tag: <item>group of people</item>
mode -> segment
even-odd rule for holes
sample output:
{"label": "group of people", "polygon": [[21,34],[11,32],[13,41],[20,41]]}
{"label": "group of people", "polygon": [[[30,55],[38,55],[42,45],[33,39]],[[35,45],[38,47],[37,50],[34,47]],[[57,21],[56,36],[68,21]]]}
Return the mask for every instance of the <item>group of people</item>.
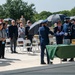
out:
{"label": "group of people", "polygon": [[[75,39],[75,19],[70,20],[70,18],[68,17],[65,18],[65,22],[62,26],[62,22],[60,21],[57,22],[57,25],[54,29],[54,34],[56,38],[56,43],[59,44],[71,44],[73,39]],[[74,58],[72,58],[68,61],[74,61]],[[67,59],[63,59],[62,61],[67,61]]]}
{"label": "group of people", "polygon": [[[52,33],[52,30],[51,32],[47,25],[48,23],[47,22],[49,21],[45,20],[41,23],[41,27],[39,29],[39,35],[41,50],[41,64],[46,64],[44,60],[44,52],[46,48],[46,45],[49,45],[49,39],[48,34],[54,35],[56,38],[56,44],[71,44],[73,39],[75,39],[75,19],[70,20],[70,18],[68,17],[66,17],[63,24],[62,23],[60,20],[57,21],[55,26]],[[47,58],[47,64],[52,63],[49,59],[47,51],[46,50]],[[74,61],[74,58],[72,58],[68,61]],[[63,61],[67,61],[66,57],[65,59],[61,60]]]}
{"label": "group of people", "polygon": [[[74,18],[71,22],[70,18],[65,18],[65,22],[63,25],[61,21],[57,21],[57,26],[54,27],[53,31],[51,31],[47,25],[48,25],[48,21],[47,20],[43,20],[40,25],[39,30],[38,29],[40,43],[41,51],[41,57],[40,61],[42,61],[39,63],[43,64],[46,64],[44,60],[44,56],[45,52],[44,54],[46,48],[46,44],[47,45],[51,44],[49,42],[49,36],[48,35],[50,34],[56,37],[56,43],[59,44],[70,44],[72,41],[72,39],[75,39],[75,20]],[[10,38],[11,49],[11,53],[17,53],[16,49],[17,43],[18,36],[20,38],[26,39],[29,39],[31,42],[32,44],[33,35],[31,34],[29,34],[29,29],[31,25],[32,24],[30,20],[27,21],[27,25],[23,24],[23,22],[21,22],[16,25],[16,24],[15,20],[12,20],[11,23],[12,24],[8,26],[10,27],[8,27],[4,25],[2,24],[4,23],[0,23],[0,58],[4,58],[5,48],[5,41],[7,37]],[[47,64],[51,64],[49,63],[53,64],[52,63],[49,59],[48,53],[46,49],[47,60]],[[71,58],[70,61],[74,61],[74,58]],[[28,48],[28,51],[32,51],[32,49]],[[63,61],[67,61],[67,59],[63,59]]]}
{"label": "group of people", "polygon": [[[5,57],[4,58],[5,52],[5,47],[6,39],[9,38],[10,39],[10,43],[11,47],[10,46],[11,50],[11,53],[19,53],[16,51],[17,41],[18,38],[28,39],[32,42],[33,35],[29,34],[29,30],[31,23],[30,19],[29,21],[28,19],[27,24],[23,24],[22,19],[21,20],[18,24],[17,24],[15,20],[11,20],[11,24],[9,25],[7,21],[4,23],[0,22],[0,58],[4,59]],[[30,51],[32,50],[28,48],[27,50]]]}

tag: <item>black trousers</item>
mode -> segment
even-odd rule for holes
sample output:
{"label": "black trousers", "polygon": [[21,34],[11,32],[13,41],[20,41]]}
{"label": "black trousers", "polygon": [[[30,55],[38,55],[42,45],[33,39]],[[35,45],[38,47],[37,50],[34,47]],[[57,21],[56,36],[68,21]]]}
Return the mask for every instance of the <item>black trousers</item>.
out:
{"label": "black trousers", "polygon": [[[41,47],[41,63],[44,63],[44,54],[46,47],[47,46],[42,44]],[[49,58],[47,50],[46,51],[47,59],[47,63],[48,65],[50,61]]]}
{"label": "black trousers", "polygon": [[59,44],[63,44],[63,38],[60,38],[56,37],[56,43]]}
{"label": "black trousers", "polygon": [[[32,43],[33,35],[27,35],[27,40],[28,38],[31,42],[31,44],[27,44],[27,46],[30,46]],[[32,48],[27,48],[27,51],[32,51]]]}
{"label": "black trousers", "polygon": [[2,41],[0,41],[0,59],[1,57],[4,58],[5,52],[5,44],[2,44]]}
{"label": "black trousers", "polygon": [[17,40],[16,38],[12,38],[10,42],[11,44],[11,52],[16,52]]}

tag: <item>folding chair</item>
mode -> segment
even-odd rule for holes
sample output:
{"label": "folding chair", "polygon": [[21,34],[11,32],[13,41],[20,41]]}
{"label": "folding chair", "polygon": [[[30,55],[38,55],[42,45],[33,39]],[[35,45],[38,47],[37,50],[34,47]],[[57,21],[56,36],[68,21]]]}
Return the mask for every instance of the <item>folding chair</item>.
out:
{"label": "folding chair", "polygon": [[34,53],[37,49],[40,50],[39,47],[39,40],[37,38],[33,38],[32,45],[34,49],[33,48],[34,52],[33,50]]}
{"label": "folding chair", "polygon": [[25,47],[23,47],[24,45],[24,39],[22,38],[18,38],[17,41],[17,46],[20,50]]}
{"label": "folding chair", "polygon": [[[24,49],[26,48],[27,51],[28,48],[32,48],[32,45],[30,40],[26,39],[25,41],[24,39],[24,47],[23,45]],[[27,52],[29,52],[28,50]]]}
{"label": "folding chair", "polygon": [[10,39],[8,38],[7,37],[5,47],[6,51],[9,50],[10,46],[11,46],[10,43]]}

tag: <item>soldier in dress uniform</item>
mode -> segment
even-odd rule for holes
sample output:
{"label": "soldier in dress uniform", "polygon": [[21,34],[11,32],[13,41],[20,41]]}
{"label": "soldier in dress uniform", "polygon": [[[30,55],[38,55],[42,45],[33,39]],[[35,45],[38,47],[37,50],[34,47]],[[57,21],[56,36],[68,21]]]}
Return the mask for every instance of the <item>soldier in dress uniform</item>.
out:
{"label": "soldier in dress uniform", "polygon": [[[39,31],[39,36],[41,49],[41,64],[46,64],[44,61],[44,54],[46,46],[47,45],[49,45],[49,39],[48,35],[51,34],[53,35],[53,32],[51,31],[50,30],[47,26],[47,22],[49,21],[45,20],[43,21],[42,21],[41,25],[42,25],[39,29],[38,33]],[[47,52],[46,50],[47,58],[47,64],[52,63],[51,61],[50,63],[49,57]]]}

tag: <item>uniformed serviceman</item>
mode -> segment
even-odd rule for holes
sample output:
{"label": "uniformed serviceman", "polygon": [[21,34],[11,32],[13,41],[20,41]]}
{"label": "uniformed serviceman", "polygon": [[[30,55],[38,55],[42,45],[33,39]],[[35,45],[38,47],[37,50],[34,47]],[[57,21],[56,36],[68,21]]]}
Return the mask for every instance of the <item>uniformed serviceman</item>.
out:
{"label": "uniformed serviceman", "polygon": [[[49,36],[48,38],[49,33],[53,35],[53,32],[51,31],[50,30],[47,26],[47,22],[49,22],[47,20],[43,20],[41,24],[41,28],[40,26],[38,33],[39,31],[39,36],[41,49],[41,64],[46,64],[44,61],[44,52],[47,44],[48,46],[49,44]],[[47,51],[46,49],[47,59],[47,64],[48,64],[53,62],[50,62]]]}

